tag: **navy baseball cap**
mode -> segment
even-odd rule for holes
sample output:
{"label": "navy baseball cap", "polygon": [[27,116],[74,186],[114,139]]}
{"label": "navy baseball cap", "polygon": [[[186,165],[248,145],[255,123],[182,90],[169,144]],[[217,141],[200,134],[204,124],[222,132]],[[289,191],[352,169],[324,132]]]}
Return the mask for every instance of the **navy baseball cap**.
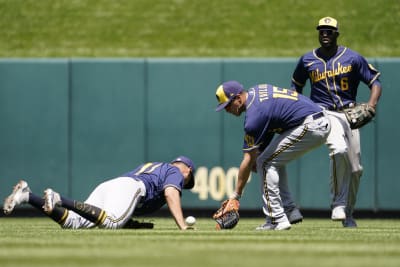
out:
{"label": "navy baseball cap", "polygon": [[337,31],[339,30],[338,25],[338,23],[336,19],[331,17],[325,17],[320,19],[317,27],[315,28],[318,30],[324,28],[331,28],[336,30]]}
{"label": "navy baseball cap", "polygon": [[194,187],[195,183],[194,174],[195,170],[195,166],[193,162],[190,158],[184,156],[180,156],[178,157],[172,161],[170,163],[181,162],[188,166],[191,170],[191,176],[189,182],[184,187],[184,189],[191,189]]}
{"label": "navy baseball cap", "polygon": [[239,82],[235,81],[227,81],[222,84],[217,88],[216,93],[216,97],[219,103],[216,109],[217,112],[223,110],[226,106],[230,104],[233,99],[239,94],[244,91],[243,87]]}

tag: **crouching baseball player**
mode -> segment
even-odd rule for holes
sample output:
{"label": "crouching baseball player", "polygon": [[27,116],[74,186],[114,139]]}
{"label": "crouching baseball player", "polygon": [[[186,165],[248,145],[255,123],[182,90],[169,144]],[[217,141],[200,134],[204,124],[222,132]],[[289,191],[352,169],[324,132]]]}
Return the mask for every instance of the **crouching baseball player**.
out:
{"label": "crouching baseball player", "polygon": [[182,189],[193,189],[195,167],[191,159],[181,156],[169,163],[155,162],[142,164],[135,169],[119,177],[108,180],[98,185],[84,202],[68,199],[49,188],[45,190],[43,198],[31,192],[27,182],[22,180],[15,185],[12,193],[4,200],[4,214],[10,214],[18,204],[28,203],[38,209],[43,211],[63,228],[91,228],[95,227],[115,229],[120,228],[138,228],[131,218],[135,215],[140,215],[152,213],[167,204],[170,211],[179,229],[184,230],[190,228],[186,225],[183,215],[180,198]]}
{"label": "crouching baseball player", "polygon": [[[256,228],[258,230],[286,230],[291,228],[290,220],[285,213],[281,190],[287,182],[286,164],[324,143],[330,131],[330,122],[323,110],[308,98],[294,91],[267,84],[259,84],[246,91],[241,84],[236,81],[223,82],[217,89],[216,95],[218,102],[217,112],[223,110],[238,117],[245,112],[244,128],[245,134],[243,148],[243,158],[239,168],[238,179],[234,194],[225,206],[224,210],[230,207],[237,210],[239,206],[237,202],[241,196],[253,166],[256,164],[257,170],[262,182],[263,199],[264,205],[263,210],[266,216],[266,223]],[[214,217],[218,221],[218,212]],[[279,135],[274,137],[275,133]],[[233,202],[232,206],[229,202]]]}

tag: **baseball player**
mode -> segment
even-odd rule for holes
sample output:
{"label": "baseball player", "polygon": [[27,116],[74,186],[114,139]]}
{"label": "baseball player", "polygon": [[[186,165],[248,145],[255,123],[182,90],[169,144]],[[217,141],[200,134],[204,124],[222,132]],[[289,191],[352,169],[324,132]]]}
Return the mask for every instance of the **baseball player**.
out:
{"label": "baseball player", "polygon": [[[219,104],[216,111],[225,110],[233,115],[238,116],[245,112],[244,130],[243,159],[239,167],[238,180],[234,194],[231,198],[240,199],[252,168],[256,163],[257,173],[261,176],[263,194],[262,198],[264,203],[263,210],[267,221],[256,230],[285,230],[291,228],[291,224],[284,210],[280,190],[282,183],[287,185],[286,163],[299,157],[308,151],[317,147],[325,142],[330,130],[330,122],[321,108],[306,97],[294,91],[267,84],[259,84],[246,91],[241,84],[236,81],[227,81],[218,87],[216,93]],[[275,133],[280,134],[274,138]]]}
{"label": "baseball player", "polygon": [[4,200],[4,214],[10,214],[17,205],[28,203],[38,209],[43,211],[63,228],[90,228],[95,227],[116,229],[127,227],[134,215],[148,214],[157,210],[167,203],[170,211],[179,229],[184,230],[188,229],[183,217],[180,199],[182,189],[193,189],[195,167],[191,159],[181,156],[169,163],[153,162],[140,165],[135,169],[119,177],[104,182],[97,186],[85,202],[67,199],[51,189],[46,189],[43,198],[38,196],[31,192],[26,181],[21,180],[15,187],[11,195]]}
{"label": "baseball player", "polygon": [[362,56],[346,47],[338,45],[339,29],[337,20],[330,17],[320,19],[317,27],[320,47],[305,54],[300,58],[293,74],[291,87],[301,93],[308,79],[310,80],[311,90],[311,99],[320,106],[324,108],[331,121],[332,129],[326,143],[330,151],[330,160],[331,170],[330,179],[332,199],[332,210],[331,219],[335,221],[342,221],[343,227],[356,227],[357,225],[353,217],[353,213],[361,175],[363,170],[360,159],[360,138],[359,129],[351,130],[345,115],[343,109],[354,106],[356,102],[357,90],[360,80],[370,88],[370,96],[368,104],[374,111],[382,91],[379,79],[380,73]]}

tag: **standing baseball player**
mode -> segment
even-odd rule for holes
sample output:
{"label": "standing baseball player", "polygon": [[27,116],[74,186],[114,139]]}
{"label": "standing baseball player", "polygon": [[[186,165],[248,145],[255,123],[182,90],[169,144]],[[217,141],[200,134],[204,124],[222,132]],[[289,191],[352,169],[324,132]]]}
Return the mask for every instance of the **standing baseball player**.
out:
{"label": "standing baseball player", "polygon": [[11,195],[4,200],[4,214],[10,214],[17,205],[28,203],[38,209],[43,211],[63,228],[91,228],[95,227],[115,229],[120,228],[129,228],[132,223],[131,218],[135,215],[150,214],[167,204],[170,211],[179,229],[184,230],[188,229],[183,217],[180,198],[182,189],[191,189],[194,185],[194,176],[195,168],[191,159],[181,156],[169,163],[153,162],[140,165],[135,169],[117,178],[105,181],[96,187],[85,202],[67,199],[51,189],[46,189],[43,198],[31,192],[26,181],[21,180],[15,187]]}
{"label": "standing baseball player", "polygon": [[310,80],[311,90],[311,99],[325,109],[331,121],[332,129],[326,143],[330,151],[330,160],[331,170],[330,179],[332,199],[332,211],[331,218],[335,221],[341,221],[344,227],[357,227],[353,214],[361,175],[363,170],[360,159],[360,135],[358,129],[352,130],[344,113],[345,109],[354,107],[356,103],[357,90],[360,80],[370,88],[370,95],[367,108],[374,114],[382,90],[379,80],[380,73],[362,56],[346,47],[337,45],[337,39],[339,35],[339,29],[337,20],[330,17],[320,19],[317,27],[320,47],[303,55],[300,59],[293,73],[291,87],[301,93],[308,79]]}
{"label": "standing baseball player", "polygon": [[[234,194],[231,198],[239,200],[254,165],[256,165],[257,171],[261,178],[263,194],[262,198],[264,203],[263,210],[266,217],[266,223],[256,228],[258,230],[285,230],[291,228],[291,224],[285,213],[280,192],[282,181],[287,184],[286,164],[302,155],[308,151],[317,147],[325,142],[330,130],[330,122],[321,108],[306,97],[294,91],[267,84],[258,84],[246,92],[241,84],[236,81],[227,81],[218,87],[216,93],[219,104],[215,111],[225,110],[235,116],[239,116],[245,111],[244,131],[243,158],[239,168],[238,179]],[[274,138],[275,133],[279,134]]]}

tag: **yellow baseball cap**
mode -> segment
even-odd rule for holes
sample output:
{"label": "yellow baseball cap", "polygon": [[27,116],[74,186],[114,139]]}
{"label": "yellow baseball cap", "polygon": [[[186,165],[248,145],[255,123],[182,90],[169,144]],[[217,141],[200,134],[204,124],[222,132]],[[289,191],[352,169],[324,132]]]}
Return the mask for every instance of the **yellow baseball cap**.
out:
{"label": "yellow baseball cap", "polygon": [[322,28],[332,28],[336,30],[338,30],[338,23],[336,19],[331,17],[325,17],[320,19],[317,27],[315,28],[318,30]]}

